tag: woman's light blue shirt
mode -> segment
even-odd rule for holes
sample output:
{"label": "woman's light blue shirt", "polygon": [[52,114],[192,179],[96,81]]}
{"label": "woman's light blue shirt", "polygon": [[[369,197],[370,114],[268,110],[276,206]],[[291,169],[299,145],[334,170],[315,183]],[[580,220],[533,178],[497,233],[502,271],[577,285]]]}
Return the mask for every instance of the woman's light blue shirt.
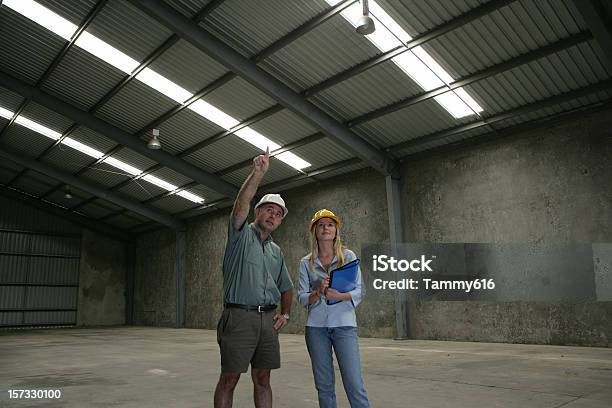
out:
{"label": "woman's light blue shirt", "polygon": [[[320,286],[322,281],[329,276],[328,271],[324,269],[318,258],[314,262],[314,271],[310,270],[309,254],[300,260],[300,279],[298,293],[298,300],[308,311],[308,318],[305,326],[318,327],[333,327],[348,326],[357,327],[355,308],[362,300],[362,280],[360,267],[358,268],[357,281],[357,285],[355,289],[349,292],[351,296],[352,300],[343,301],[329,306],[324,299],[319,299],[314,303],[309,306],[308,301],[309,294]],[[356,259],[356,255],[351,250],[345,249],[343,253],[345,264]],[[335,255],[329,268],[330,271],[336,268],[338,262]]]}

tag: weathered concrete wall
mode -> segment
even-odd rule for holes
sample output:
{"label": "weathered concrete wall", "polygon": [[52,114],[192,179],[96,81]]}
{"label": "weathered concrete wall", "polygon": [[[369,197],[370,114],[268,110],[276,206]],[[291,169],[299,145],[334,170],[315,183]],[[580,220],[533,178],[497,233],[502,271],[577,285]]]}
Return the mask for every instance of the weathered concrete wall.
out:
{"label": "weathered concrete wall", "polygon": [[[363,244],[388,240],[388,230],[384,178],[372,170],[365,170],[339,177],[328,182],[314,183],[309,186],[283,192],[290,213],[273,236],[283,250],[288,269],[296,287],[299,281],[298,260],[309,251],[307,226],[314,212],[324,207],[332,210],[343,219],[342,237],[345,244],[359,255]],[[227,233],[229,213],[229,209],[191,221],[187,237],[187,312],[186,323],[188,327],[215,328],[222,306],[222,262]],[[392,337],[394,328],[394,310],[375,310],[365,302],[356,310],[362,336]],[[291,321],[285,330],[292,333],[303,332],[306,316],[305,310],[296,302],[298,297],[294,296]]]}
{"label": "weathered concrete wall", "polygon": [[[407,240],[415,242],[577,243],[612,242],[612,140],[610,112],[602,112],[571,123],[563,123],[549,129],[537,130],[475,147],[429,157],[403,166]],[[416,338],[610,346],[612,342],[611,302],[592,302],[579,304],[520,302],[497,303],[477,302],[424,302],[412,305],[410,312],[412,333]],[[598,287],[598,300],[609,300],[610,277],[605,276],[605,266],[596,268]],[[607,254],[602,250],[596,261]]]}
{"label": "weathered concrete wall", "polygon": [[136,244],[134,303],[134,324],[139,325],[166,326],[174,327],[176,323],[176,285],[175,262],[175,232],[167,229],[139,235]]}
{"label": "weathered concrete wall", "polygon": [[125,324],[125,281],[127,270],[127,244],[116,241],[94,232],[84,229],[82,234],[79,285],[79,301],[77,317],[77,325],[86,326],[109,325],[116,325]]}

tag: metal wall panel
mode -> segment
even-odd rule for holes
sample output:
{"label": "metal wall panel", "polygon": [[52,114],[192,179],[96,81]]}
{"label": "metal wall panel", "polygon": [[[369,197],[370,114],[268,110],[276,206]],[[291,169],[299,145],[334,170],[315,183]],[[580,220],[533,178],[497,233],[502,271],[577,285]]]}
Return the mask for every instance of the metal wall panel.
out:
{"label": "metal wall panel", "polygon": [[[18,326],[56,324],[76,324],[76,313],[78,294],[78,282],[81,244],[80,229],[60,219],[28,206],[0,197],[0,326]],[[56,309],[65,310],[70,314],[56,315]]]}

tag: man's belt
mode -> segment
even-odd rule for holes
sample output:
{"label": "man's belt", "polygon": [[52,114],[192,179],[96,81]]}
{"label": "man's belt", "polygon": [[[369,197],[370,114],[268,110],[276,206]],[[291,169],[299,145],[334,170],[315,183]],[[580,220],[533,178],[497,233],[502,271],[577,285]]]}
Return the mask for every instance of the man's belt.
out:
{"label": "man's belt", "polygon": [[225,306],[227,308],[237,308],[249,311],[256,311],[260,313],[275,310],[278,306],[273,304],[271,305],[246,305],[231,303],[226,303]]}

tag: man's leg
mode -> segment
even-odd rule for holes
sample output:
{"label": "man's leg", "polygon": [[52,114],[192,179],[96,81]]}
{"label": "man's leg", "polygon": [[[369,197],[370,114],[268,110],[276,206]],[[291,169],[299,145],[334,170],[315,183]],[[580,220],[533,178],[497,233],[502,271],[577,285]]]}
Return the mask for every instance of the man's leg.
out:
{"label": "man's leg", "polygon": [[270,384],[270,369],[261,369],[251,368],[251,374],[254,387],[254,402],[256,408],[272,408],[272,392]]}
{"label": "man's leg", "polygon": [[214,408],[232,408],[234,390],[237,384],[240,377],[240,373],[221,373],[218,383],[215,390],[214,399]]}

